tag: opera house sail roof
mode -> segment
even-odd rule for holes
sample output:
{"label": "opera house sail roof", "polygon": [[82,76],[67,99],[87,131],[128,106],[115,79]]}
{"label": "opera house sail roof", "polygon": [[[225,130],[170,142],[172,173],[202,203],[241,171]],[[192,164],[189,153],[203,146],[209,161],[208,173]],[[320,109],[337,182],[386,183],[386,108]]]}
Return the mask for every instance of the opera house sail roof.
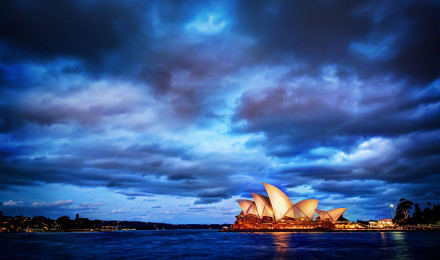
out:
{"label": "opera house sail roof", "polygon": [[298,219],[304,219],[311,221],[314,219],[315,211],[321,220],[329,220],[335,223],[348,208],[339,208],[328,211],[317,209],[319,200],[315,199],[308,199],[300,201],[294,204],[292,202],[285,193],[278,188],[268,183],[263,183],[268,195],[268,196],[256,193],[252,193],[253,200],[255,201],[243,199],[236,200],[241,207],[243,216],[253,215],[259,218],[257,219],[263,219],[263,217],[270,217],[275,221],[279,221],[285,218]]}
{"label": "opera house sail roof", "polygon": [[272,207],[270,201],[268,197],[264,195],[256,193],[252,193],[252,195],[253,197],[257,208],[258,216],[261,219],[265,216],[273,218],[274,216]]}
{"label": "opera house sail roof", "polygon": [[318,209],[315,210],[318,215],[320,219],[326,219],[330,220],[334,222],[338,220],[341,216],[347,209],[348,208],[338,208],[326,212],[326,211]]}
{"label": "opera house sail roof", "polygon": [[328,214],[332,217],[332,221],[337,221],[340,217],[347,209],[348,208],[339,208],[335,209],[328,211]]}
{"label": "opera house sail roof", "polygon": [[267,192],[273,209],[275,220],[279,220],[283,218],[293,206],[293,204],[287,196],[286,194],[281,191],[281,190],[274,186],[266,183],[263,183],[264,186]]}
{"label": "opera house sail roof", "polygon": [[318,209],[315,209],[315,210],[318,215],[320,219],[330,219],[330,220],[332,219],[330,215],[326,211]]}
{"label": "opera house sail roof", "polygon": [[315,199],[305,199],[307,200],[303,200],[295,204],[294,205],[296,211],[295,212],[296,217],[303,217],[299,214],[303,214],[308,220],[312,220],[314,216],[315,212],[315,210],[317,207],[319,200]]}
{"label": "opera house sail roof", "polygon": [[244,215],[247,215],[252,214],[258,216],[256,205],[254,201],[242,199],[237,200],[237,201],[240,206],[242,210]]}

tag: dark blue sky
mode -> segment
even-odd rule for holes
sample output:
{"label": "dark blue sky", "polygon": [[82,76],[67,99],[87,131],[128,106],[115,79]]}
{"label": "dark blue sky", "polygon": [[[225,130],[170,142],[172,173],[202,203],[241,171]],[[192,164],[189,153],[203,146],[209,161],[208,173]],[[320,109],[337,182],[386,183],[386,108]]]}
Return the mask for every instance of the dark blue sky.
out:
{"label": "dark blue sky", "polygon": [[7,215],[42,215],[56,217],[78,213],[88,218],[141,220],[180,223],[211,223],[232,222],[239,211],[236,198],[251,198],[251,191],[264,193],[262,181],[281,187],[294,202],[308,198],[320,199],[319,208],[349,207],[345,215],[352,220],[389,216],[389,205],[404,197],[425,206],[427,202],[440,203],[440,4],[435,1],[69,1],[0,1],[0,209]]}

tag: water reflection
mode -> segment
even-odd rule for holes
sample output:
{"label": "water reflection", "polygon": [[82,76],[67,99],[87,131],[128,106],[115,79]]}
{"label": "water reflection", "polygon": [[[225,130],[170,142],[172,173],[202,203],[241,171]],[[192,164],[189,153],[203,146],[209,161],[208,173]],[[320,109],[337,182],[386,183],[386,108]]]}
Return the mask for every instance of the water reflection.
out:
{"label": "water reflection", "polygon": [[380,236],[382,241],[382,246],[386,246],[387,244],[387,234],[386,236],[385,232],[380,232]]}
{"label": "water reflection", "polygon": [[394,241],[395,245],[395,254],[398,260],[399,259],[404,259],[411,258],[411,254],[410,254],[408,245],[406,241],[406,234],[402,232],[393,232],[391,237]]}
{"label": "water reflection", "polygon": [[292,256],[292,250],[290,246],[290,243],[291,233],[283,232],[277,233],[279,232],[274,232],[276,233],[272,233],[274,239],[274,243],[276,248],[277,258],[280,259],[287,259],[289,255]]}

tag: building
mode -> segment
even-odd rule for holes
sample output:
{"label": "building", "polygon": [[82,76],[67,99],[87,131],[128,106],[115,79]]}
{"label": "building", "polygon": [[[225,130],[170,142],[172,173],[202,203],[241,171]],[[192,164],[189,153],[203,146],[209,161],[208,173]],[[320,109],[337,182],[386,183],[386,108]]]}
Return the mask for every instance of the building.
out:
{"label": "building", "polygon": [[393,223],[392,219],[380,219],[379,221],[375,220],[371,220],[367,223],[369,223],[369,228],[380,229],[386,228],[390,228],[396,226]]}
{"label": "building", "polygon": [[378,227],[381,228],[385,228],[394,226],[392,219],[382,219],[378,221]]}
{"label": "building", "polygon": [[377,228],[378,226],[378,221],[376,220],[370,220],[369,223],[369,227],[372,228]]}
{"label": "building", "polygon": [[[348,208],[340,208],[327,211],[317,209],[318,203],[318,199],[306,199],[293,204],[286,194],[276,187],[267,183],[263,183],[268,196],[256,193],[252,193],[253,200],[238,199],[237,202],[242,210],[240,214],[236,216],[236,221],[232,229],[319,229],[333,229],[338,224],[338,220]],[[318,216],[314,218],[316,212]]]}

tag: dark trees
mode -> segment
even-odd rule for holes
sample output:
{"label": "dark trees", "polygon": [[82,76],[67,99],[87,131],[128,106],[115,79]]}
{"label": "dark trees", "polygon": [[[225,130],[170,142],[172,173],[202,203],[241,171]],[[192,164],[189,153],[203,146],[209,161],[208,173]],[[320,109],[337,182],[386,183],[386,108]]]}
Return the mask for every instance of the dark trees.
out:
{"label": "dark trees", "polygon": [[394,217],[394,222],[398,222],[407,221],[409,218],[409,214],[411,210],[414,203],[411,201],[401,198],[398,204],[397,203],[395,218]]}

